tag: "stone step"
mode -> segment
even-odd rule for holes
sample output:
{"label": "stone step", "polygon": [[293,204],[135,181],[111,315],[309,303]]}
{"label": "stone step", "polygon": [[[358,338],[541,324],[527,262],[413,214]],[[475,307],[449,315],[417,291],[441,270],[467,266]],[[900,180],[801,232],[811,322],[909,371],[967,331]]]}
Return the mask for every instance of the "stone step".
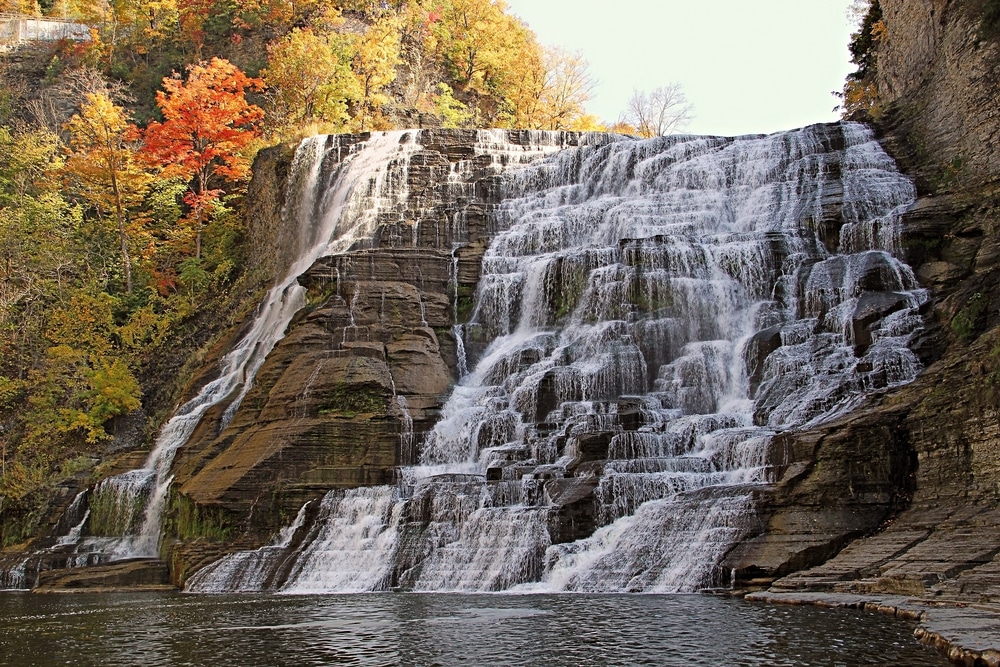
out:
{"label": "stone step", "polygon": [[154,590],[167,591],[176,589],[170,582],[169,570],[166,563],[160,560],[138,559],[86,567],[48,570],[39,573],[37,586],[32,591],[38,593],[81,592],[114,592],[119,591]]}

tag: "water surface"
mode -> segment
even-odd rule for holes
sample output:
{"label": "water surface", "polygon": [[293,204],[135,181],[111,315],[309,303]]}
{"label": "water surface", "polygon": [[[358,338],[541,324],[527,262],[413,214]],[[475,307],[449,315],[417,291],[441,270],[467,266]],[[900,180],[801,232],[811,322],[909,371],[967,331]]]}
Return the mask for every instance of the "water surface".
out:
{"label": "water surface", "polygon": [[764,605],[733,599],[694,595],[519,595],[380,594],[325,596],[198,596],[174,594],[42,595],[11,593],[0,595],[0,665],[47,667],[57,665],[140,665],[144,667],[196,665],[219,667],[258,665],[630,665],[846,666],[865,665],[901,666],[948,665],[947,660],[912,639],[913,624],[862,611]]}

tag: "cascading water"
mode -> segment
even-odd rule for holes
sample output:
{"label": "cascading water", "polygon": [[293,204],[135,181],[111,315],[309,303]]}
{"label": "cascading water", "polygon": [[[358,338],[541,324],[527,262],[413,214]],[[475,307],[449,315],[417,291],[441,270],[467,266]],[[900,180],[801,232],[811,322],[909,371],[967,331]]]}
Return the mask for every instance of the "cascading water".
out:
{"label": "cascading water", "polygon": [[222,358],[219,377],[204,386],[195,397],[179,408],[163,427],[143,467],[103,481],[93,491],[90,535],[82,539],[77,548],[80,554],[91,554],[89,562],[158,556],[161,520],[172,476],[170,470],[176,452],[190,437],[208,409],[228,400],[221,427],[225,427],[252,386],[255,375],[297,311],[303,306],[305,289],[296,281],[318,258],[370,240],[380,212],[407,198],[406,179],[389,179],[394,164],[405,162],[416,147],[413,132],[383,132],[362,143],[344,143],[340,137],[316,137],[304,140],[294,158],[286,218],[295,223],[291,264],[282,279],[273,286],[259,307],[248,333]]}
{"label": "cascading water", "polygon": [[[580,146],[507,174],[505,198],[496,217],[498,232],[484,257],[473,317],[456,333],[472,370],[457,386],[421,449],[420,465],[403,469],[401,486],[328,493],[314,528],[289,558],[295,563],[285,578],[271,578],[269,591],[328,592],[401,588],[420,590],[687,591],[722,582],[716,566],[732,545],[759,531],[753,510],[755,494],[768,480],[768,449],[775,433],[835,418],[854,408],[873,391],[912,381],[921,367],[906,344],[922,323],[916,309],[927,299],[909,268],[898,260],[898,221],[916,194],[865,127],[847,122],[757,138],[671,137],[642,141],[604,135],[585,136]],[[191,591],[242,591],[244,582],[219,574],[193,579]],[[480,144],[502,154],[500,137],[480,135]]]}

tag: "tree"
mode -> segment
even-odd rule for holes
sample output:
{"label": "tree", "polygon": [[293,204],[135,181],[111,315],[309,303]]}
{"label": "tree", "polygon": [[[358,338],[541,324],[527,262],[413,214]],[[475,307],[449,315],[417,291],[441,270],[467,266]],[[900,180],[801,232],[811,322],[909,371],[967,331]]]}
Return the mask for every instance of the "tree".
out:
{"label": "tree", "polygon": [[59,193],[57,183],[49,174],[62,168],[58,137],[44,130],[14,134],[0,126],[0,335],[0,374],[23,379],[26,372],[43,352],[42,332],[54,301],[63,298],[72,279],[79,271],[80,248],[74,247],[73,228],[79,221]]}
{"label": "tree", "polygon": [[141,169],[137,159],[139,132],[129,121],[126,111],[116,104],[104,93],[87,93],[79,114],[73,116],[64,128],[70,133],[71,150],[64,168],[73,189],[89,202],[98,215],[111,214],[116,222],[127,293],[133,290],[132,264],[129,246],[130,225],[129,209],[139,205],[150,181],[149,175]]}
{"label": "tree", "polygon": [[585,115],[584,107],[597,83],[588,70],[588,65],[580,52],[569,52],[562,49],[546,49],[544,63],[547,76],[542,95],[542,104],[544,119],[544,129],[557,130],[568,129]]}
{"label": "tree", "polygon": [[122,355],[112,311],[113,298],[109,294],[84,287],[74,292],[70,298],[52,313],[46,334],[49,344],[44,361],[29,376],[31,386],[29,400],[35,414],[27,425],[28,440],[40,446],[55,433],[83,432],[90,443],[110,438],[103,425],[112,417],[126,413],[139,407],[140,388]]}
{"label": "tree", "polygon": [[856,18],[861,18],[858,30],[852,34],[849,49],[852,61],[857,67],[856,71],[848,75],[842,93],[837,94],[842,100],[841,108],[844,117],[859,113],[877,118],[882,112],[877,83],[877,54],[879,45],[886,37],[886,27],[878,0],[863,0],[852,4],[852,12]]}
{"label": "tree", "polygon": [[275,128],[291,127],[315,119],[335,124],[336,129],[341,129],[349,119],[348,106],[361,98],[362,91],[350,66],[354,56],[354,35],[329,34],[325,36],[310,28],[295,28],[282,38],[268,46],[268,66],[260,73],[267,86],[268,111]]}
{"label": "tree", "polygon": [[639,135],[645,137],[662,136],[681,132],[690,120],[693,107],[688,103],[680,83],[671,83],[646,93],[636,89],[627,103],[626,110],[620,122],[634,127]]}
{"label": "tree", "polygon": [[537,72],[541,62],[541,51],[533,33],[515,17],[506,13],[507,6],[500,0],[444,0],[438,5],[431,30],[434,36],[430,44],[460,85],[464,99],[478,114],[477,121],[502,125],[520,124],[518,115],[523,113],[525,99],[538,94],[533,81],[526,84],[526,80]]}
{"label": "tree", "polygon": [[366,31],[358,42],[357,49],[353,62],[353,69],[358,79],[362,94],[361,98],[360,129],[365,130],[369,116],[388,102],[388,98],[381,91],[396,78],[396,67],[399,62],[401,30],[402,23],[399,18],[387,15],[374,22]]}
{"label": "tree", "polygon": [[246,90],[259,90],[264,83],[259,79],[249,77],[229,61],[214,57],[210,62],[188,66],[188,79],[184,82],[176,75],[162,79],[164,90],[157,93],[157,102],[165,121],[150,123],[145,132],[144,152],[148,160],[163,165],[162,176],[190,179],[191,183],[184,199],[191,211],[189,219],[195,231],[195,259],[201,258],[201,234],[206,210],[219,199],[223,191],[211,188],[221,180],[238,182],[248,178],[251,162],[243,150],[260,135],[259,124],[264,110],[246,101]]}
{"label": "tree", "polygon": [[471,119],[472,115],[468,110],[466,106],[456,99],[453,94],[453,89],[447,84],[442,82],[438,84],[439,93],[434,97],[435,109],[437,114],[442,120],[442,126],[446,128],[455,128],[465,126]]}
{"label": "tree", "polygon": [[41,10],[37,0],[0,0],[0,14],[19,14],[33,16],[41,16]]}

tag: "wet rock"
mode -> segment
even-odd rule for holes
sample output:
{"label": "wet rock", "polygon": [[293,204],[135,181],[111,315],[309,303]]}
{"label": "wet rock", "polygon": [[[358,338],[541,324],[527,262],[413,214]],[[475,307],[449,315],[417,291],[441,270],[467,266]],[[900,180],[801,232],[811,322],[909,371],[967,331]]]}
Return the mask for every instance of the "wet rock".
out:
{"label": "wet rock", "polygon": [[749,386],[749,395],[754,396],[761,382],[765,358],[782,345],[781,330],[781,324],[760,330],[752,336],[745,349],[746,361]]}
{"label": "wet rock", "polygon": [[895,292],[873,292],[869,291],[862,294],[858,299],[851,317],[851,338],[854,344],[855,354],[858,358],[862,358],[873,342],[871,327],[891,313],[909,307],[909,295]]}
{"label": "wet rock", "polygon": [[[225,510],[237,532],[255,547],[304,503],[331,488],[393,483],[397,465],[413,462],[426,430],[434,423],[450,386],[458,379],[459,350],[452,327],[468,318],[484,251],[493,233],[490,213],[499,199],[497,170],[489,157],[477,156],[475,130],[428,130],[421,133],[422,150],[413,155],[405,175],[408,199],[380,220],[371,240],[355,244],[348,252],[321,258],[298,280],[308,290],[308,306],[293,321],[256,376],[256,380],[227,425],[221,424],[227,405],[213,408],[175,460],[175,489],[195,507]],[[250,259],[255,271],[272,279],[284,272],[295,249],[285,216],[284,182],[290,171],[291,147],[278,147],[261,154],[255,173]],[[341,155],[368,135],[337,137]],[[530,143],[527,133],[509,132],[504,137],[513,142]],[[468,339],[469,365],[480,349]],[[188,566],[184,555],[175,567]],[[565,141],[575,143],[575,135],[566,134]]]}
{"label": "wet rock", "polygon": [[37,586],[32,590],[36,593],[65,592],[109,592],[127,590],[173,590],[167,564],[161,561],[134,560],[81,568],[60,569],[44,571],[39,573]]}

